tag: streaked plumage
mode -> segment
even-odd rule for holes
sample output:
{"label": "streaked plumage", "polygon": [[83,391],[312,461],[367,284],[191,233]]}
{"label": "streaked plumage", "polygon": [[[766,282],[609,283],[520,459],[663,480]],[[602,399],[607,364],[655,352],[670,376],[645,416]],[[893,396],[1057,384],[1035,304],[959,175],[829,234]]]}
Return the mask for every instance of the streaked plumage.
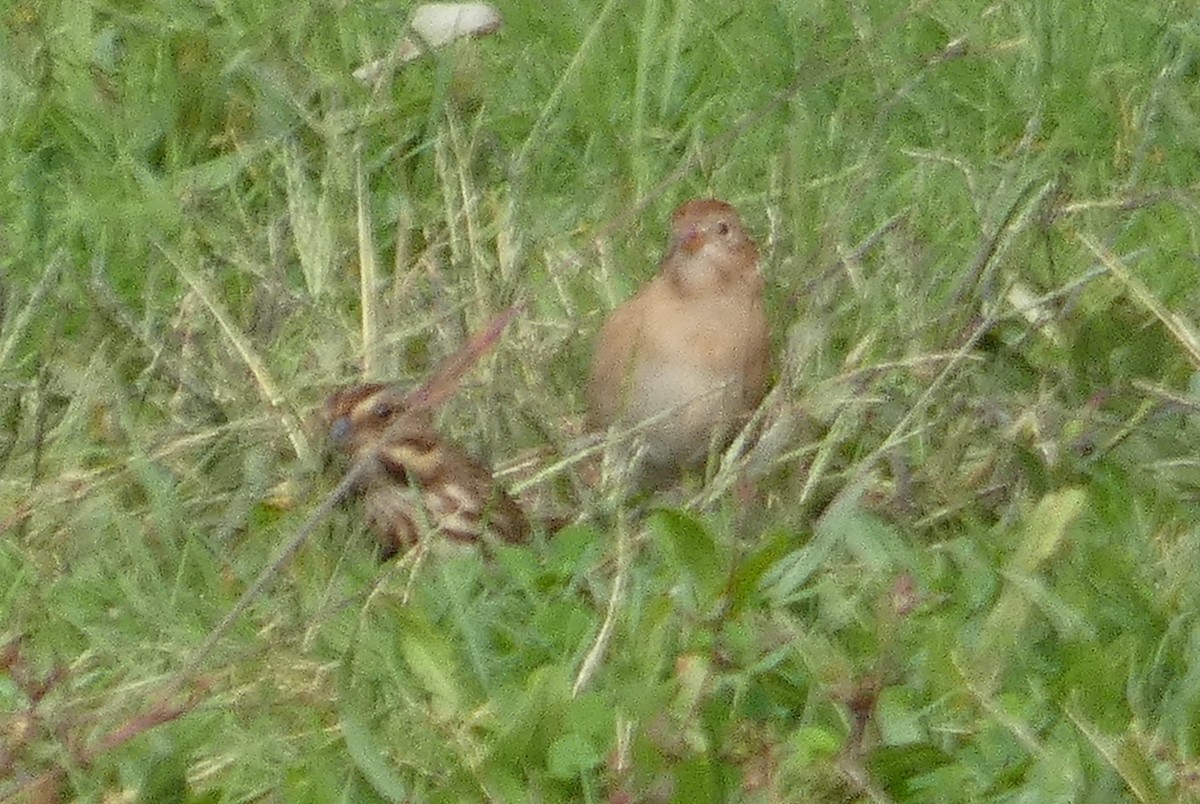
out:
{"label": "streaked plumage", "polygon": [[368,467],[358,487],[367,521],[376,534],[385,557],[408,549],[424,535],[437,532],[451,539],[468,542],[477,541],[487,532],[506,542],[521,542],[529,537],[529,524],[520,506],[495,483],[490,472],[460,446],[438,434],[429,411],[408,411],[401,391],[383,384],[364,384],[337,391],[326,402],[325,415],[333,442],[354,461],[376,450],[373,464]]}

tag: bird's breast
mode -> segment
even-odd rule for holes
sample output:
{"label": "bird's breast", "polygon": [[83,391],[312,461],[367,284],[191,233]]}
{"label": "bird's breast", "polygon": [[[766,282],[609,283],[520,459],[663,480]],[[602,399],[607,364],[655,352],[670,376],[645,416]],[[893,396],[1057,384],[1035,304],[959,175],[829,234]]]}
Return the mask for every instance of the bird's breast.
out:
{"label": "bird's breast", "polygon": [[707,300],[665,305],[648,309],[643,331],[645,353],[648,359],[693,366],[691,373],[719,378],[736,378],[743,374],[747,363],[764,345],[766,326],[761,300],[754,297],[718,297]]}
{"label": "bird's breast", "polygon": [[677,306],[661,305],[644,323],[641,346],[636,350],[632,375],[625,398],[624,412],[627,419],[638,421],[662,415],[662,423],[647,435],[650,448],[662,462],[687,463],[706,453],[711,437],[723,440],[727,430],[741,420],[761,394],[749,385],[761,384],[761,373],[752,367],[766,353],[767,329],[759,301],[735,297]]}

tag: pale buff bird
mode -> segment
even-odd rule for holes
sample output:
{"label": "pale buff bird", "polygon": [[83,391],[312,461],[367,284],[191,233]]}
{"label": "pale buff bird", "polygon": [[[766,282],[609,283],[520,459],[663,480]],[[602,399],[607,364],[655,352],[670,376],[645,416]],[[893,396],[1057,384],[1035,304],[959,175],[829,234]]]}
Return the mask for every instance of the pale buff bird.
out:
{"label": "pale buff bird", "polygon": [[615,424],[630,425],[663,414],[663,419],[640,435],[644,451],[636,482],[655,487],[674,478],[684,469],[701,465],[712,450],[725,447],[765,395],[770,359],[770,335],[764,308],[764,280],[760,271],[758,251],[734,207],[717,199],[698,199],[681,204],[672,215],[670,243],[656,276],[610,314],[598,335],[587,388],[588,424],[591,429],[605,429]]}
{"label": "pale buff bird", "polygon": [[408,411],[403,393],[390,386],[372,383],[348,387],[329,396],[324,409],[332,441],[355,461],[375,450],[375,456],[357,485],[369,526],[374,530],[385,558],[408,549],[424,536],[435,532],[457,541],[479,541],[486,531],[506,542],[526,542],[531,529],[522,508],[493,479],[492,474],[460,446],[440,435],[434,425],[430,410]]}

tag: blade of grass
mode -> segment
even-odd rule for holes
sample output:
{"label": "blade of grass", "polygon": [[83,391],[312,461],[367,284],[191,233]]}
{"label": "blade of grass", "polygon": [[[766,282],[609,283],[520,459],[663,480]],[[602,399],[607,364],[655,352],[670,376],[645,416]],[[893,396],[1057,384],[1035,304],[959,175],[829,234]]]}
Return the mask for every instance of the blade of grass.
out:
{"label": "blade of grass", "polygon": [[1095,724],[1089,722],[1080,710],[1077,701],[1073,700],[1065,708],[1066,715],[1093,748],[1098,756],[1115,770],[1136,800],[1148,804],[1165,803],[1174,799],[1161,788],[1155,776],[1154,768],[1155,760],[1141,748],[1131,734],[1127,734],[1124,739],[1114,739],[1101,733]]}
{"label": "blade of grass", "polygon": [[377,250],[371,232],[370,195],[366,186],[361,155],[357,155],[355,161],[357,229],[360,275],[360,306],[363,362],[362,369],[363,378],[369,381],[377,378],[380,369],[379,350],[379,337],[381,309],[379,302],[379,291],[380,287]]}
{"label": "blade of grass", "polygon": [[1134,300],[1158,319],[1176,341],[1196,369],[1200,369],[1200,338],[1194,325],[1185,318],[1174,313],[1156,297],[1152,291],[1138,278],[1131,273],[1121,259],[1085,233],[1075,232],[1075,237],[1096,256],[1112,276],[1127,290]]}
{"label": "blade of grass", "polygon": [[41,307],[45,297],[58,274],[58,269],[65,255],[58,253],[47,262],[42,274],[29,299],[16,315],[0,349],[0,368],[6,365],[16,345],[23,340],[34,315]]}
{"label": "blade of grass", "polygon": [[187,264],[181,256],[159,243],[158,249],[164,254],[187,284],[193,289],[217,321],[226,337],[253,375],[262,396],[279,418],[298,459],[305,463],[311,463],[314,454],[296,416],[288,408],[286,401],[263,359],[254,349],[249,339],[236,325],[232,316],[203,278]]}
{"label": "blade of grass", "polygon": [[534,147],[544,142],[544,130],[552,116],[558,109],[569,84],[575,77],[591,50],[601,38],[602,33],[607,29],[610,14],[621,4],[621,0],[608,0],[599,12],[551,94],[542,105],[541,112],[532,126],[514,162],[513,174],[520,177]]}

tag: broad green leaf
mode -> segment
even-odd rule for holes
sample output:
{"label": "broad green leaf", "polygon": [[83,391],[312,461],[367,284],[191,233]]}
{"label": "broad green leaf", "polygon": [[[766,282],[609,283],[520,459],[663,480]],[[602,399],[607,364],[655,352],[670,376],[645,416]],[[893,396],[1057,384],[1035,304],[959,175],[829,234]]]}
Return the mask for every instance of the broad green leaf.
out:
{"label": "broad green leaf", "polygon": [[355,766],[372,787],[383,797],[392,801],[404,801],[411,793],[409,786],[388,761],[388,750],[377,740],[377,735],[370,730],[354,704],[344,698],[339,707],[340,728],[349,754]]}
{"label": "broad green leaf", "polygon": [[[1016,584],[1011,582],[1005,585],[996,604],[986,620],[978,649],[972,659],[970,673],[975,682],[983,684],[980,694],[991,695],[1025,630],[1032,602],[1023,587],[1029,587],[1028,583]],[[1008,565],[1007,576],[1033,575],[1047,561],[1056,554],[1068,528],[1083,510],[1087,495],[1080,489],[1068,489],[1044,496],[1023,525],[1024,537]]]}
{"label": "broad green leaf", "polygon": [[675,562],[689,574],[698,592],[706,603],[711,602],[721,593],[725,577],[725,566],[715,540],[701,521],[685,512],[674,509],[659,509],[652,514],[649,521],[653,532],[669,546]]}
{"label": "broad green leaf", "polygon": [[607,543],[607,538],[592,526],[571,524],[561,529],[547,542],[546,561],[548,566],[563,575],[571,576],[583,569],[583,564],[588,553]]}
{"label": "broad green leaf", "polygon": [[166,750],[157,753],[157,757],[153,759],[143,781],[137,797],[138,804],[156,804],[168,802],[186,801],[190,799],[187,778],[187,764],[178,752],[169,750],[170,746],[164,746]]}
{"label": "broad green leaf", "polygon": [[446,644],[426,634],[410,634],[401,637],[401,649],[405,662],[429,693],[446,704],[451,711],[459,709],[462,698],[461,691],[456,678],[451,652]]}
{"label": "broad green leaf", "polygon": [[406,665],[424,689],[440,706],[443,714],[457,713],[466,697],[458,671],[458,662],[455,650],[443,636],[434,632],[416,612],[399,609],[396,618],[397,638],[401,655]]}
{"label": "broad green leaf", "polygon": [[564,668],[556,666],[545,666],[531,673],[522,692],[508,694],[507,699],[498,702],[498,720],[501,730],[492,743],[492,754],[499,759],[519,762],[532,755],[537,755],[548,749],[549,744],[565,731],[565,714],[570,701],[570,681]]}
{"label": "broad green leaf", "polygon": [[616,717],[611,705],[599,694],[585,691],[570,701],[566,717],[566,724],[574,732],[584,735],[593,740],[603,739],[612,734]]}
{"label": "broad green leaf", "polygon": [[882,785],[892,794],[898,796],[902,795],[913,778],[935,771],[944,766],[953,764],[954,758],[938,747],[929,743],[922,742],[898,746],[883,746],[871,751],[867,761],[867,766],[872,778]]}
{"label": "broad green leaf", "polygon": [[897,528],[881,519],[874,514],[859,507],[855,507],[846,511],[835,522],[840,531],[841,542],[857,562],[863,565],[866,570],[873,573],[890,572],[899,567],[914,567],[918,560],[912,547],[905,542]]}
{"label": "broad green leaf", "polygon": [[720,771],[706,754],[685,760],[677,766],[675,774],[676,787],[672,802],[702,804],[706,802],[720,804],[726,800],[722,788]]}
{"label": "broad green leaf", "polygon": [[1066,708],[1067,715],[1083,735],[1101,761],[1109,765],[1118,773],[1130,792],[1138,801],[1147,804],[1162,804],[1174,800],[1161,786],[1153,768],[1157,761],[1146,753],[1152,748],[1130,728],[1129,732],[1117,737],[1105,735],[1081,714],[1075,701],[1071,701]]}
{"label": "broad green leaf", "polygon": [[570,732],[555,740],[551,745],[547,754],[547,767],[550,774],[558,778],[572,778],[597,766],[604,759],[587,738],[575,732]]}
{"label": "broad green leaf", "polygon": [[787,750],[784,761],[785,765],[794,769],[806,767],[812,763],[826,760],[836,755],[842,744],[842,739],[823,727],[816,726],[802,726],[794,731],[786,741]]}
{"label": "broad green leaf", "polygon": [[1032,572],[1056,554],[1069,527],[1082,512],[1087,501],[1087,493],[1081,488],[1069,488],[1044,496],[1025,521],[1023,541],[1009,566],[1015,571]]}
{"label": "broad green leaf", "polygon": [[762,581],[782,560],[790,551],[796,548],[800,539],[792,533],[780,532],[764,540],[763,544],[737,564],[732,572],[729,587],[729,595],[732,608],[731,616],[751,604],[759,594]]}
{"label": "broad green leaf", "polygon": [[1084,614],[1076,610],[1057,595],[1038,577],[1003,571],[1002,577],[1023,594],[1024,598],[1039,610],[1055,628],[1061,638],[1075,640],[1095,638],[1095,631]]}
{"label": "broad green leaf", "polygon": [[171,178],[172,185],[179,191],[210,191],[224,188],[236,182],[245,169],[257,157],[259,149],[253,147],[245,149],[239,149],[231,154],[223,155],[178,171]]}
{"label": "broad green leaf", "polygon": [[861,526],[859,519],[863,516],[860,505],[860,499],[869,479],[865,474],[853,485],[843,489],[814,525],[814,539],[787,558],[778,562],[777,569],[770,574],[768,582],[776,605],[784,605],[804,595],[803,589],[813,575],[824,565],[832,550],[849,536],[859,541],[857,532]]}
{"label": "broad green leaf", "polygon": [[764,583],[768,585],[774,604],[780,606],[793,602],[807,594],[805,587],[809,580],[824,564],[835,544],[835,539],[828,532],[810,541],[806,545],[786,556],[776,563],[765,576]]}
{"label": "broad green leaf", "polygon": [[923,713],[920,708],[920,701],[914,692],[904,687],[887,687],[880,692],[875,711],[875,718],[883,741],[889,745],[910,745],[929,739],[928,732],[923,721]]}

